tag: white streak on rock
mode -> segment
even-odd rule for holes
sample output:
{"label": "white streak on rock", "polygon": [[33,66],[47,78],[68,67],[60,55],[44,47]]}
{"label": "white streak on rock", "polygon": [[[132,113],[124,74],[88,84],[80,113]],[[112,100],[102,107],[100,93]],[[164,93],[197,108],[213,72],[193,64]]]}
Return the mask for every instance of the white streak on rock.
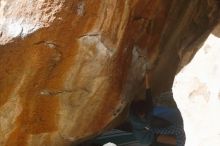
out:
{"label": "white streak on rock", "polygon": [[[51,2],[45,0],[37,1],[24,0],[8,1],[4,0],[0,1],[0,31],[1,35],[0,40],[0,44],[5,44],[15,38],[19,37],[23,38],[39,29],[43,27],[48,27],[56,18],[56,14],[61,8],[63,4],[63,0],[55,0]],[[45,5],[50,5],[46,8]]]}

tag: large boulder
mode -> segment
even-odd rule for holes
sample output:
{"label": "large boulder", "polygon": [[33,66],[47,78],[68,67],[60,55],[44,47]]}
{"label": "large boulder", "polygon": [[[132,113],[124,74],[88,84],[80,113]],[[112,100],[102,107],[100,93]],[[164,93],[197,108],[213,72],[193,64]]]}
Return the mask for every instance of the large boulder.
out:
{"label": "large boulder", "polygon": [[220,119],[218,115],[220,111],[220,85],[219,87],[220,79],[219,77],[220,73],[220,38],[210,35],[205,43],[196,54],[190,63],[181,70],[175,78],[173,88],[173,92],[179,108],[181,112],[184,119],[184,126],[186,134],[186,142],[185,146],[220,146]]}
{"label": "large boulder", "polygon": [[219,3],[215,0],[144,0],[73,0],[31,0],[0,0],[0,67],[1,71],[0,78],[0,146],[67,146],[72,142],[77,142],[98,134],[112,125],[132,98],[137,97],[141,94],[143,76],[146,70],[150,73],[151,87],[155,95],[170,89],[176,72],[190,60],[195,53],[198,47],[205,39],[216,24],[220,14]]}

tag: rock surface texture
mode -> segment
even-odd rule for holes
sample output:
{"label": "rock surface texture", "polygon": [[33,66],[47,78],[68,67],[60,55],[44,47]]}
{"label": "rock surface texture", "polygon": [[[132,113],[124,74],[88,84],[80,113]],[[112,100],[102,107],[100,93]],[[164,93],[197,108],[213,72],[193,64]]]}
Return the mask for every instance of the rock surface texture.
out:
{"label": "rock surface texture", "polygon": [[219,77],[220,73],[220,39],[211,34],[201,49],[197,52],[195,56],[190,63],[181,70],[175,78],[174,82],[173,91],[176,101],[184,119],[184,123],[186,135],[186,142],[185,146],[220,146],[220,117],[217,115],[220,111],[220,85],[219,87],[220,79]]}
{"label": "rock surface texture", "polygon": [[0,0],[0,7],[0,132],[0,146],[68,146],[72,142],[76,142],[97,135],[114,122],[133,97],[137,97],[140,92],[143,78],[146,68],[151,75],[151,85],[154,94],[158,94],[171,88],[174,77],[177,71],[187,63],[195,53],[199,45],[203,42],[217,22],[220,12],[218,0],[116,0],[15,0]]}

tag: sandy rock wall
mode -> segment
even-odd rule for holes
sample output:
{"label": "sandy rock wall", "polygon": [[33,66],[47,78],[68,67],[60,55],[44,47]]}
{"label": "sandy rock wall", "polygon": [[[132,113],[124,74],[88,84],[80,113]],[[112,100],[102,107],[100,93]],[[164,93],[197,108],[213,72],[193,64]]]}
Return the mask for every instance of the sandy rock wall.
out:
{"label": "sandy rock wall", "polygon": [[187,63],[196,50],[194,46],[198,46],[206,37],[217,22],[219,11],[219,4],[214,0],[197,0],[193,1],[187,0],[148,0],[144,1],[136,0],[76,0],[72,1],[64,0],[43,0],[39,1],[21,0],[16,1],[2,0],[0,4],[0,67],[1,71],[0,78],[0,146],[64,146],[77,141],[100,133],[121,113],[132,97],[136,97],[140,94],[143,77],[146,69],[151,73],[151,81],[154,94],[158,94],[171,86],[175,73],[181,65]]}

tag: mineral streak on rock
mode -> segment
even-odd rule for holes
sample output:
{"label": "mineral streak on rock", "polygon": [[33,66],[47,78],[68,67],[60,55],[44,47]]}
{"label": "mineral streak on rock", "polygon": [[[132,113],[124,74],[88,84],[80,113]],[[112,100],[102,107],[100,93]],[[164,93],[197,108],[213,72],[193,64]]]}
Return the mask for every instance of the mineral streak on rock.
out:
{"label": "mineral streak on rock", "polygon": [[[167,89],[172,82],[175,74],[180,65],[188,62],[195,52],[196,48],[210,32],[219,18],[219,5],[216,0],[144,0],[76,0],[72,1],[66,0],[19,0],[15,1],[9,0],[0,0],[0,67],[1,71],[0,78],[0,146],[68,146],[71,141],[76,142],[96,135],[100,133],[117,118],[132,98],[137,97],[141,94],[141,87],[144,74],[146,69],[151,73],[152,88],[155,95]],[[186,57],[186,53],[191,54]],[[185,58],[185,62],[181,61]]]}

